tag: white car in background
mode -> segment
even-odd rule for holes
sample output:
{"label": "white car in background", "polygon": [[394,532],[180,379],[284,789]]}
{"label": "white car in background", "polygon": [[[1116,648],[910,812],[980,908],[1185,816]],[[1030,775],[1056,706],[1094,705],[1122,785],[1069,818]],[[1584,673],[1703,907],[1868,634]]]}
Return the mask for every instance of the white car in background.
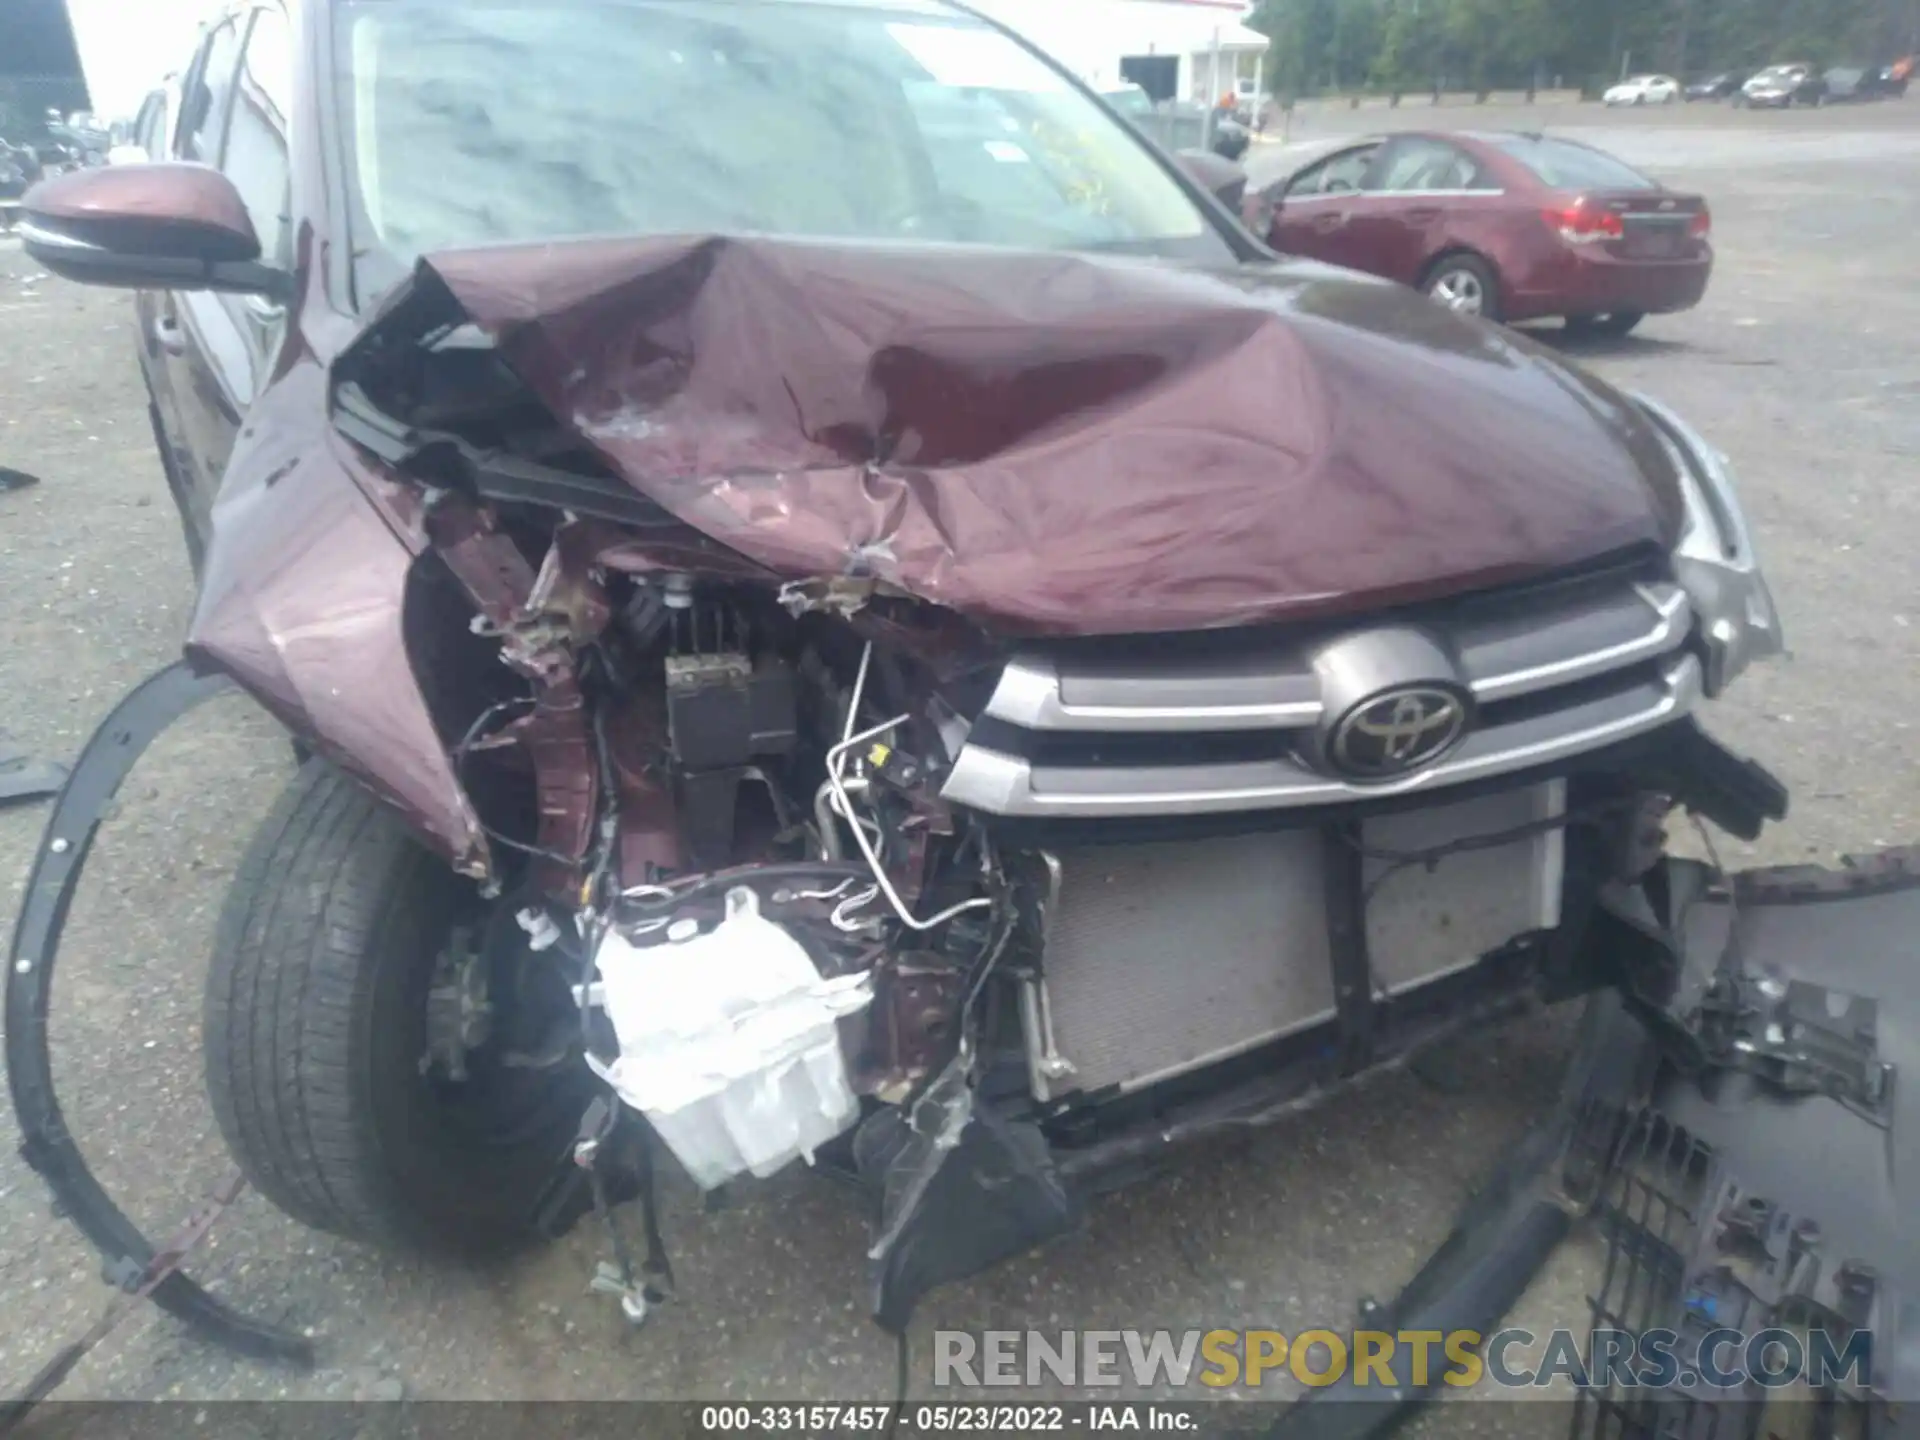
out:
{"label": "white car in background", "polygon": [[1682,88],[1678,80],[1668,75],[1650,74],[1632,77],[1608,89],[1603,96],[1603,101],[1607,106],[1656,103],[1665,104],[1681,99]]}
{"label": "white car in background", "polygon": [[170,73],[145,98],[137,114],[127,127],[127,136],[108,151],[107,161],[110,165],[146,162],[166,155],[166,137],[172,120],[179,108],[180,75]]}

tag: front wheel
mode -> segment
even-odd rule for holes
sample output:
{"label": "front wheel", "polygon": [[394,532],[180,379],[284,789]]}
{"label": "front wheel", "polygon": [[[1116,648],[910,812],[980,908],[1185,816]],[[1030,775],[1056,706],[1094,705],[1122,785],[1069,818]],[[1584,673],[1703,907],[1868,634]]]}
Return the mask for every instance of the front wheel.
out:
{"label": "front wheel", "polygon": [[1631,332],[1644,318],[1644,312],[1623,311],[1589,316],[1567,316],[1565,323],[1567,333],[1578,336],[1621,337]]}
{"label": "front wheel", "polygon": [[1477,316],[1490,320],[1498,320],[1500,311],[1497,279],[1490,266],[1478,258],[1470,255],[1454,255],[1442,259],[1430,270],[1421,288],[1435,302],[1457,313]]}
{"label": "front wheel", "polygon": [[532,1238],[541,1197],[567,1154],[593,1081],[577,1055],[565,1055],[565,1017],[573,1008],[556,952],[533,956],[518,939],[510,910],[487,903],[362,789],[322,761],[304,766],[262,826],[231,885],[217,935],[204,1009],[204,1060],[215,1116],[230,1150],[251,1183],[287,1214],[319,1229],[400,1251],[496,1254]]}

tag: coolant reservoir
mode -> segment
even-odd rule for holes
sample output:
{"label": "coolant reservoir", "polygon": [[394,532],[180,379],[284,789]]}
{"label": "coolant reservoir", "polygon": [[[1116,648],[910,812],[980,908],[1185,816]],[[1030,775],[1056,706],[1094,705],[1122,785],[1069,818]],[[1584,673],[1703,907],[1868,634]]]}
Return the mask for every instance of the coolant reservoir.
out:
{"label": "coolant reservoir", "polygon": [[596,953],[603,1003],[616,1033],[620,1054],[611,1066],[594,1065],[624,1101],[642,1111],[698,1184],[707,1189],[745,1171],[765,1177],[846,1129],[858,1114],[834,1022],[872,1000],[870,975],[823,978],[804,949],[785,929],[761,916],[754,891],[738,886],[726,893],[724,918],[713,929],[642,948],[611,932]]}

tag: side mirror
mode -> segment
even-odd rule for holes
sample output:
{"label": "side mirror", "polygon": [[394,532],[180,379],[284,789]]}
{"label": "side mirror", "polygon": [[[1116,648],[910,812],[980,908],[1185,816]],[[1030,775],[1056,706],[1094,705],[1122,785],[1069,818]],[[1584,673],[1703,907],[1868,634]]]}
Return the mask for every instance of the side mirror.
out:
{"label": "side mirror", "polygon": [[226,175],[203,165],[170,162],[126,164],[78,171],[37,184],[24,198],[18,230],[27,253],[50,272],[81,283],[137,289],[214,290],[284,299],[291,291],[290,276],[260,262],[261,246],[241,197]]}
{"label": "side mirror", "polygon": [[1176,154],[1175,159],[1190,178],[1210,192],[1235,214],[1241,214],[1248,180],[1247,172],[1239,164],[1206,150],[1184,149]]}

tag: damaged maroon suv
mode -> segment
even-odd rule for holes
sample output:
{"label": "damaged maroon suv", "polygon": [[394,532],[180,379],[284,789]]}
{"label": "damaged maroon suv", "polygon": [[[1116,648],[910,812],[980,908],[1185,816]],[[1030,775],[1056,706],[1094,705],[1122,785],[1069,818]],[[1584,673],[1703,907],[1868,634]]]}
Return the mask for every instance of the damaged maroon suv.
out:
{"label": "damaged maroon suv", "polygon": [[337,0],[240,6],[205,34],[163,160],[64,177],[33,192],[22,229],[32,255],[66,278],[141,290],[143,358],[163,453],[203,573],[179,693],[234,681],[283,720],[308,758],[235,876],[206,995],[205,1064],[222,1131],[249,1180],[303,1222],[389,1246],[495,1251],[650,1190],[657,1159],[708,1187],[806,1159],[868,1188],[875,1313],[898,1327],[919,1295],[1074,1225],[1085,1197],[1196,1136],[1269,1118],[1458,1027],[1582,993],[1660,994],[1627,942],[1675,804],[1749,837],[1785,807],[1779,785],[1701,730],[1698,712],[1781,639],[1724,457],[1672,413],[1396,286],[1268,252],[1221,202],[1238,178],[1166,155],[1009,33],[941,0]]}

